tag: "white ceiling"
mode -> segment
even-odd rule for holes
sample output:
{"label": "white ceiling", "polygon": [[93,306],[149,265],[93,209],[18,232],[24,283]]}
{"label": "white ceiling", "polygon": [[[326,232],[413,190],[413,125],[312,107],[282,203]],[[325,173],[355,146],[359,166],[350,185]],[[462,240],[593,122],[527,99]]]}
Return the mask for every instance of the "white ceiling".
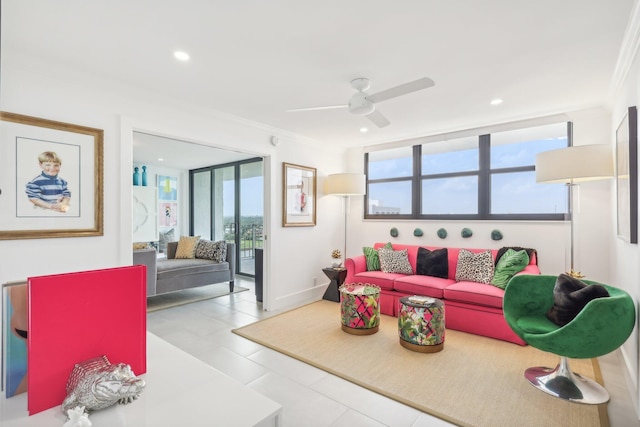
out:
{"label": "white ceiling", "polygon": [[[357,146],[459,130],[606,104],[621,44],[635,0],[548,0],[526,1],[502,0],[330,0],[318,1],[296,0],[180,0],[15,0],[2,2],[2,46],[79,69],[266,125],[285,136],[296,134],[330,144]],[[378,108],[392,123],[379,130],[363,117],[352,115],[345,109],[289,113],[286,109],[346,103],[353,92],[348,82],[356,77],[370,77],[373,93],[426,76],[436,81],[434,87],[380,103]],[[192,60],[183,64],[172,57],[175,50],[188,51]],[[505,101],[497,107],[489,104],[495,97]],[[371,129],[364,135],[358,130],[364,125]]]}
{"label": "white ceiling", "polygon": [[190,170],[215,165],[220,165],[256,157],[239,151],[225,150],[207,146],[140,132],[133,132],[133,159],[135,165],[159,165],[177,169]]}

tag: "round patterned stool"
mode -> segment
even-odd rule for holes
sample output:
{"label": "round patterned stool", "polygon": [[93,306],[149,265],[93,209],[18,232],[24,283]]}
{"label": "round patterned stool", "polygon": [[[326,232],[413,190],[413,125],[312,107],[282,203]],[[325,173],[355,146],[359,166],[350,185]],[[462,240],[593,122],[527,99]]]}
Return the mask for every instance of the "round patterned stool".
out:
{"label": "round patterned stool", "polygon": [[429,353],[437,352],[443,350],[445,335],[445,316],[444,303],[439,299],[421,296],[413,296],[400,298],[400,310],[398,316],[399,341],[402,346],[410,350],[418,352]]}
{"label": "round patterned stool", "polygon": [[379,303],[380,287],[368,284],[344,284],[339,288],[341,299],[341,312],[342,330],[353,335],[368,335],[376,333],[379,329],[380,315]]}

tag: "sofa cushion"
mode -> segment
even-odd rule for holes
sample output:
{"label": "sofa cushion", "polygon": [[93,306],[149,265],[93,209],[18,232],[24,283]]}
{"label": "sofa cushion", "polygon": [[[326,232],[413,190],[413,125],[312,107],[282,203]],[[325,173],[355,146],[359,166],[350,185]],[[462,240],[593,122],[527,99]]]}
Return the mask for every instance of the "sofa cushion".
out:
{"label": "sofa cushion", "polygon": [[492,252],[489,250],[481,252],[476,254],[466,249],[460,249],[458,257],[456,272],[456,281],[467,281],[488,284],[491,282],[494,272],[494,268]]}
{"label": "sofa cushion", "polygon": [[531,264],[538,265],[537,254],[537,250],[530,248],[525,248],[517,246],[512,246],[510,247],[501,247],[497,252],[495,262],[496,266],[500,260],[503,255],[510,249],[517,251],[521,251],[522,250],[526,251],[529,258],[529,263]]}
{"label": "sofa cushion", "polygon": [[392,249],[382,248],[378,250],[380,260],[381,272],[388,273],[413,274],[413,270],[408,259],[407,249],[396,251]]}
{"label": "sofa cushion", "polygon": [[175,231],[173,228],[169,230],[164,232],[160,231],[159,234],[159,251],[161,252],[165,252],[166,248],[168,242],[172,242],[176,240],[175,235]]}
{"label": "sofa cushion", "polygon": [[209,260],[193,258],[195,259],[173,259],[159,260],[157,263],[157,280],[169,279],[185,275],[212,272],[229,270],[229,266],[228,262],[224,262],[220,263]]}
{"label": "sofa cushion", "polygon": [[434,250],[430,250],[426,248],[420,247],[418,250],[417,255],[416,274],[431,276],[447,279],[448,277],[448,252],[447,248],[443,248]]}
{"label": "sofa cushion", "polygon": [[[417,255],[417,251],[420,246],[416,245],[393,244],[391,249],[398,250],[407,250],[407,254],[409,262],[413,271],[416,272]],[[384,246],[389,245],[387,244],[378,243],[374,243],[374,248],[378,250]],[[430,249],[437,249],[440,247],[432,247],[424,246]]]}
{"label": "sofa cushion", "polygon": [[178,242],[175,257],[177,259],[190,259],[195,258],[195,254],[197,245],[199,240],[200,240],[200,236],[181,236]]}
{"label": "sofa cushion", "polygon": [[[366,265],[367,271],[377,271],[381,270],[379,257],[378,252],[375,248],[371,247],[363,247],[363,252],[365,256],[366,261]],[[389,241],[384,247],[392,250],[392,245]]]}
{"label": "sofa cushion", "polygon": [[394,282],[397,278],[406,277],[402,274],[390,273],[385,273],[381,271],[366,271],[364,272],[356,273],[353,278],[353,283],[373,284],[378,286],[384,290],[394,290]]}
{"label": "sofa cushion", "polygon": [[404,293],[409,294],[427,296],[437,298],[443,298],[444,289],[455,283],[455,281],[451,279],[420,275],[412,275],[410,276],[403,276],[396,279],[393,284],[394,290]]}
{"label": "sofa cushion", "polygon": [[493,279],[491,280],[491,284],[500,288],[505,289],[510,279],[517,273],[523,270],[529,263],[529,256],[525,250],[516,251],[516,250],[509,248],[502,256],[497,263],[495,269]]}
{"label": "sofa cushion", "polygon": [[151,247],[149,243],[150,242],[134,242],[133,245],[133,250],[136,250],[147,249]]}
{"label": "sofa cushion", "polygon": [[504,290],[492,285],[468,281],[463,281],[453,284],[445,288],[443,294],[445,300],[455,301],[497,308],[502,309]]}
{"label": "sofa cushion", "polygon": [[226,259],[226,255],[227,245],[226,241],[212,241],[204,239],[200,239],[197,245],[195,254],[195,258],[200,259],[206,259],[221,262]]}

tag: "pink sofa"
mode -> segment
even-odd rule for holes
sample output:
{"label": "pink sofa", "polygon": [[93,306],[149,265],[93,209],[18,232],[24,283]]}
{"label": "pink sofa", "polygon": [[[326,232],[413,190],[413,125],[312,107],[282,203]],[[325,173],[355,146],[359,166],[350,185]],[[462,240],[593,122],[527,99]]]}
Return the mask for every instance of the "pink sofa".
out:
{"label": "pink sofa", "polygon": [[[397,316],[400,298],[413,295],[422,295],[442,299],[445,304],[445,320],[447,328],[489,337],[522,345],[527,344],[513,332],[503,317],[502,303],[504,290],[492,285],[467,281],[455,282],[456,269],[460,248],[448,248],[448,279],[422,275],[410,275],[377,271],[367,271],[365,255],[346,259],[347,276],[344,283],[366,283],[378,285],[381,289],[380,308],[382,314]],[[442,247],[393,244],[393,250],[407,249],[409,262],[414,272],[416,270],[418,248],[422,247],[431,250],[439,249]],[[534,250],[529,263],[519,274],[540,274]],[[488,249],[466,249],[477,254]],[[375,243],[373,247],[378,250],[386,243]],[[494,261],[499,249],[491,249]]]}

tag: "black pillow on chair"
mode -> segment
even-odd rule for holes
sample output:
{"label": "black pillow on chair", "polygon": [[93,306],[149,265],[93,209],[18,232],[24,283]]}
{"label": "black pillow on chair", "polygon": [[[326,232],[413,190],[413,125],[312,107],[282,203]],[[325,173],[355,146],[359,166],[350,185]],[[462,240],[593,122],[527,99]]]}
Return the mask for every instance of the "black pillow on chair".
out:
{"label": "black pillow on chair", "polygon": [[562,274],[558,276],[553,292],[554,298],[554,303],[550,310],[546,314],[547,318],[559,326],[563,326],[572,321],[591,299],[610,296],[608,292],[602,285],[596,284],[588,285],[581,281],[566,274]]}

